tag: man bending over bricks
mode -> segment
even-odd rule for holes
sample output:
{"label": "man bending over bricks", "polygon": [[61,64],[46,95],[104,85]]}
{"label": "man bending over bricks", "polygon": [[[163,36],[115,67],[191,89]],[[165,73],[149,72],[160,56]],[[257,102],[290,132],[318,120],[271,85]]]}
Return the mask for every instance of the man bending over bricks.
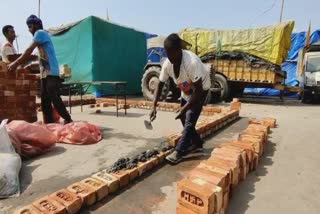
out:
{"label": "man bending over bricks", "polygon": [[41,19],[34,15],[30,15],[27,20],[26,23],[28,27],[29,31],[33,36],[33,41],[31,44],[20,57],[9,65],[9,71],[16,70],[17,67],[25,62],[29,58],[36,47],[38,48],[39,52],[40,75],[41,81],[41,104],[42,110],[44,114],[44,120],[48,123],[53,123],[54,121],[52,111],[52,103],[61,117],[65,120],[65,124],[72,122],[71,117],[67,111],[65,106],[60,96],[60,88],[61,80],[59,76],[59,68],[53,45],[50,37],[47,31],[43,30],[43,27]]}
{"label": "man bending over bricks", "polygon": [[181,108],[175,119],[180,119],[184,127],[181,138],[178,142],[174,152],[165,158],[172,163],[177,163],[181,161],[183,156],[189,153],[196,151],[201,150],[203,146],[203,142],[199,135],[196,131],[195,127],[210,88],[211,84],[209,73],[209,69],[203,64],[199,57],[190,51],[184,50],[182,48],[183,40],[176,34],[171,34],[164,40],[164,47],[168,57],[165,61],[162,67],[159,79],[160,81],[156,90],[155,95],[153,109],[150,114],[150,120],[153,121],[156,117],[157,112],[156,108],[163,86],[170,76],[181,90]]}

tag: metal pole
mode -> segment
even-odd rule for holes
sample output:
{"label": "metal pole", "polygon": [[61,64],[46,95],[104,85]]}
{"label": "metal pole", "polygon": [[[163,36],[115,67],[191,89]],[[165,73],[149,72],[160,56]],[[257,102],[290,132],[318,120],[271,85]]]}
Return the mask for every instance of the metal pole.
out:
{"label": "metal pole", "polygon": [[19,47],[18,40],[18,36],[16,36],[16,43],[17,49],[17,53],[19,53]]}
{"label": "metal pole", "polygon": [[280,24],[282,22],[282,18],[284,6],[284,0],[282,0],[281,8],[280,17]]}
{"label": "metal pole", "polygon": [[40,1],[42,0],[38,0],[38,16],[40,19],[40,4],[41,6]]}

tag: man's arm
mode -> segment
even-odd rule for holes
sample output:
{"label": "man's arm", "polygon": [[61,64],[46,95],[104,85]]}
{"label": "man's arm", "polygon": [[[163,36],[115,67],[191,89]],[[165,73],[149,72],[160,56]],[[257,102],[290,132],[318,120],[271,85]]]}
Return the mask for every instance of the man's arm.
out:
{"label": "man's arm", "polygon": [[155,108],[157,107],[157,103],[160,97],[163,87],[165,83],[161,81],[160,80],[156,89],[153,103],[153,107]]}
{"label": "man's arm", "polygon": [[161,81],[159,81],[159,82],[154,95],[153,108],[150,114],[150,121],[152,121],[156,118],[157,110],[156,112],[157,104],[157,103],[160,97],[163,87],[165,83]]}
{"label": "man's arm", "polygon": [[15,70],[17,67],[25,62],[31,57],[32,53],[34,50],[38,45],[34,40],[31,44],[20,57],[13,62],[9,65],[8,69],[11,71]]}

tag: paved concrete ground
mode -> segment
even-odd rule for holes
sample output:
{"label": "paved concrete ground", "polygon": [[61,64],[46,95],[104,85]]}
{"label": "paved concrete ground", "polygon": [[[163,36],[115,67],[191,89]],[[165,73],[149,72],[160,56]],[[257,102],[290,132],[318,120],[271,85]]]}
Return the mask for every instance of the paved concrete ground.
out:
{"label": "paved concrete ground", "polygon": [[[72,116],[74,120],[82,120],[91,122],[98,125],[102,128],[104,139],[97,144],[91,145],[77,145],[57,144],[55,148],[47,154],[30,160],[23,161],[23,164],[20,177],[22,195],[18,198],[0,200],[0,213],[11,213],[12,208],[30,203],[35,199],[65,187],[111,165],[121,157],[128,156],[130,157],[142,151],[152,148],[162,142],[163,138],[173,132],[179,131],[182,127],[179,122],[172,118],[172,113],[164,112],[158,112],[158,118],[153,124],[154,130],[146,130],[144,124],[144,120],[148,118],[149,110],[132,109],[128,109],[128,113],[125,117],[122,109],[116,118],[115,107],[101,108],[102,114],[95,114],[96,109],[91,109],[86,105],[82,114],[79,107],[74,107]],[[42,118],[41,113],[37,118]]]}
{"label": "paved concrete ground", "polygon": [[[270,137],[270,142],[265,155],[258,170],[249,174],[246,180],[240,184],[230,203],[226,214],[259,213],[284,213],[297,214],[306,213],[310,214],[319,213],[320,207],[318,200],[320,196],[320,171],[317,166],[320,161],[318,153],[320,146],[318,139],[320,135],[318,129],[320,118],[320,110],[318,106],[310,105],[302,105],[293,101],[281,103],[268,100],[259,104],[244,104],[241,113],[242,119],[217,134],[206,140],[206,151],[211,151],[215,144],[223,142],[234,137],[247,126],[247,117],[273,116],[278,119],[278,128],[274,129]],[[22,195],[18,198],[0,201],[0,213],[10,213],[10,208],[28,203],[40,196],[50,193],[110,165],[118,158],[126,155],[130,156],[138,152],[152,147],[161,141],[161,137],[181,127],[178,121],[173,120],[172,113],[160,112],[159,117],[154,124],[155,130],[149,131],[144,129],[143,120],[147,118],[145,110],[130,109],[127,117],[114,118],[114,108],[109,108],[101,115],[92,114],[93,110],[85,108],[85,113],[79,113],[78,108],[73,115],[74,119],[90,120],[102,125],[105,138],[100,144],[85,146],[75,146],[59,144],[51,153],[33,160],[25,161],[21,174]],[[175,213],[176,197],[176,182],[190,169],[197,165],[202,157],[197,159],[188,160],[176,166],[166,165],[154,171],[150,174],[140,179],[124,191],[81,212],[98,214],[111,213]]]}

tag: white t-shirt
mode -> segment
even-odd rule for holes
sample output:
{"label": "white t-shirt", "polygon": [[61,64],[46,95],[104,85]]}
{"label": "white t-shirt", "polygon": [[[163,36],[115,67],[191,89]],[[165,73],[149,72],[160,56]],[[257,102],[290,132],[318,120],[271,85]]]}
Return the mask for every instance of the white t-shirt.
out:
{"label": "white t-shirt", "polygon": [[13,55],[18,53],[17,52],[15,48],[11,43],[7,42],[3,44],[1,50],[2,60],[7,63],[11,63],[10,62],[8,58],[9,55]]}
{"label": "white t-shirt", "polygon": [[166,82],[170,76],[172,77],[175,83],[181,90],[181,97],[187,101],[190,99],[191,95],[194,91],[194,87],[193,83],[197,82],[201,77],[203,90],[209,90],[211,86],[209,67],[202,63],[201,59],[197,55],[190,51],[183,50],[182,53],[183,53],[182,60],[180,68],[180,73],[178,78],[175,78],[173,65],[167,58],[163,64],[159,78],[161,82]]}

